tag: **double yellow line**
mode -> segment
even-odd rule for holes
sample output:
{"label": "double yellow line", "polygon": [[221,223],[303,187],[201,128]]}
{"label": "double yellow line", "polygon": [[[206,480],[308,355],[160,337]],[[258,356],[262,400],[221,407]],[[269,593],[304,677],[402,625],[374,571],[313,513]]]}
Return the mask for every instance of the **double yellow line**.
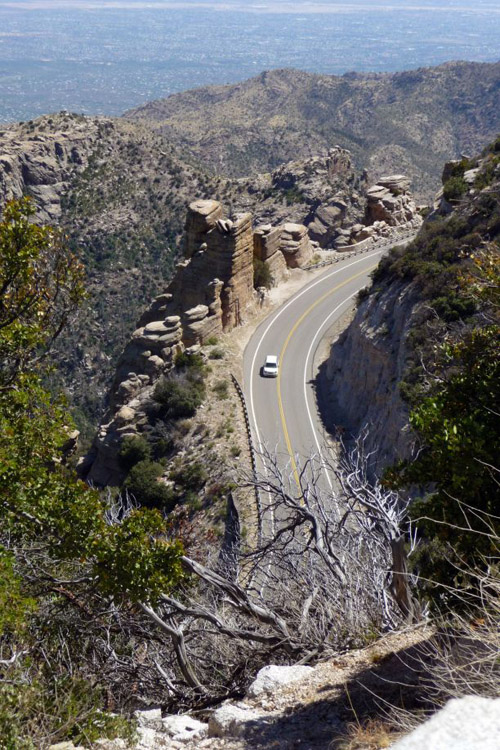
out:
{"label": "double yellow line", "polygon": [[282,399],[281,388],[282,365],[285,353],[292,337],[306,317],[325,299],[349,283],[370,272],[378,266],[375,264],[352,276],[346,280],[340,283],[327,292],[322,295],[306,310],[302,314],[295,323],[288,334],[279,356],[280,365],[277,380],[277,393],[280,416],[287,450],[290,457],[294,478],[300,492],[300,482],[298,469],[293,452],[286,421]]}

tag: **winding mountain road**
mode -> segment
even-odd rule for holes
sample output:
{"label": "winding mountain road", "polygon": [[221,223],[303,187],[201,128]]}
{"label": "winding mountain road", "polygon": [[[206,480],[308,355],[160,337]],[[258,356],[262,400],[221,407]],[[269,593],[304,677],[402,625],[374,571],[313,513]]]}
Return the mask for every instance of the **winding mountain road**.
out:
{"label": "winding mountain road", "polygon": [[[314,357],[320,343],[328,331],[343,314],[359,290],[369,282],[369,274],[377,265],[381,256],[389,247],[384,245],[364,254],[347,258],[334,265],[312,281],[267,318],[257,329],[245,349],[243,366],[244,372],[244,388],[256,450],[260,453],[264,447],[278,455],[278,462],[283,469],[288,465],[298,483],[298,464],[313,453],[321,459],[325,451],[322,425],[317,409],[313,382],[316,376]],[[280,364],[278,378],[265,378],[261,376],[261,368],[268,354],[278,355]],[[332,488],[332,478],[324,471],[325,489]]]}

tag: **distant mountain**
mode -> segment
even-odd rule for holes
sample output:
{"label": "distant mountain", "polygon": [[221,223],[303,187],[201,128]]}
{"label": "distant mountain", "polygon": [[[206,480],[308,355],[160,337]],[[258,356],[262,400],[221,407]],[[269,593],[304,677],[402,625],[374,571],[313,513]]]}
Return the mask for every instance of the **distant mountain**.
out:
{"label": "distant mountain", "polygon": [[280,163],[321,153],[336,143],[351,150],[359,167],[366,168],[374,179],[383,173],[402,172],[411,176],[413,191],[422,198],[429,198],[438,187],[442,163],[463,153],[475,153],[500,130],[500,64],[453,62],[436,67],[391,74],[347,74],[340,76],[310,74],[294,70],[274,70],[235,85],[206,87],[170,96],[126,113],[128,119],[149,121],[185,152],[186,156],[222,175],[240,176],[272,170]]}

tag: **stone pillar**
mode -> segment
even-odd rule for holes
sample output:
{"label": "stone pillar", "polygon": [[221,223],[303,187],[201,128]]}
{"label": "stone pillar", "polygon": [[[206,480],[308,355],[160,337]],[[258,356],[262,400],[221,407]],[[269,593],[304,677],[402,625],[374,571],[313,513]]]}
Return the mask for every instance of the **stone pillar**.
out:
{"label": "stone pillar", "polygon": [[207,233],[214,228],[216,222],[222,218],[223,211],[220,202],[213,200],[198,200],[189,204],[186,220],[185,229],[186,233],[185,238],[185,254],[188,259],[200,249],[201,245],[205,242]]}

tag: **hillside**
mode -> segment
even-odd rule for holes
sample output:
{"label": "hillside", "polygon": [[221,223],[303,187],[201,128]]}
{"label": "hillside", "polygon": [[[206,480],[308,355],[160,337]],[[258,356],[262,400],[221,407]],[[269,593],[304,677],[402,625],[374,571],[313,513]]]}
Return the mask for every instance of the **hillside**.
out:
{"label": "hillside", "polygon": [[402,172],[412,177],[414,191],[421,198],[428,198],[437,187],[442,163],[463,153],[474,153],[495,136],[500,126],[500,63],[490,64],[455,62],[436,67],[391,74],[365,74],[349,73],[342,76],[319,75],[293,70],[274,70],[236,85],[207,87],[174,95],[128,112],[126,118],[136,121],[149,121],[185,151],[186,156],[218,174],[238,176],[271,170],[280,163],[321,153],[336,143],[352,151],[359,167],[367,168],[374,178],[383,173]]}

